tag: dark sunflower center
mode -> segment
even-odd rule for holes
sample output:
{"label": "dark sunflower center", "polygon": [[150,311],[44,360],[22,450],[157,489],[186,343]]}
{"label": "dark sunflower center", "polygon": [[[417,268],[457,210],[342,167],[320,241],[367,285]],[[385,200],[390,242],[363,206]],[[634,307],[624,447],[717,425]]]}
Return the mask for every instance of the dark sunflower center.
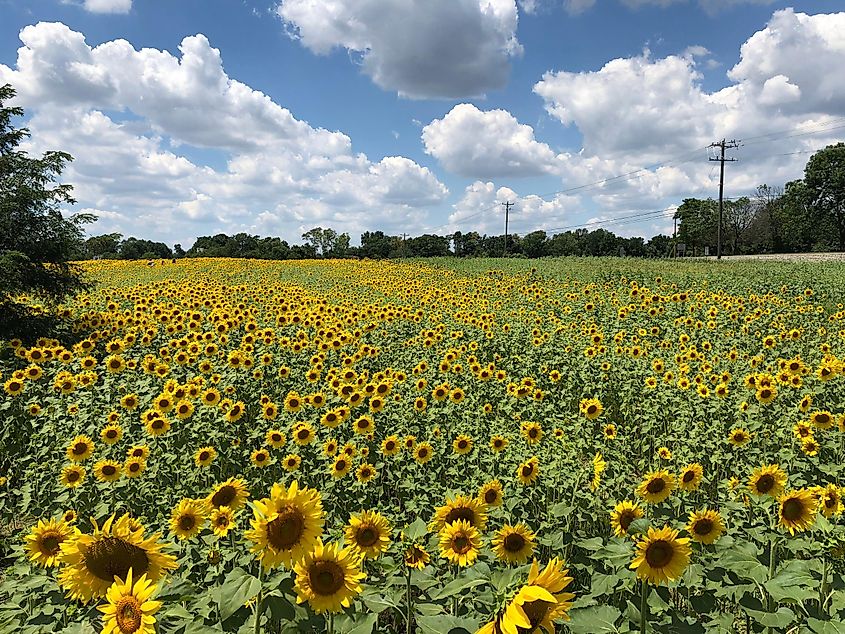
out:
{"label": "dark sunflower center", "polygon": [[362,479],[366,479],[370,477],[371,473],[369,469],[365,468],[363,468],[360,473],[360,475]]}
{"label": "dark sunflower center", "polygon": [[790,498],[784,502],[782,509],[783,518],[788,521],[795,521],[802,517],[805,510],[804,504],[801,500],[794,498]]}
{"label": "dark sunflower center", "polygon": [[53,531],[47,531],[42,537],[40,542],[42,551],[48,554],[53,555],[57,554],[60,548],[60,545],[63,540],[61,535]]}
{"label": "dark sunflower center", "polygon": [[587,409],[587,413],[591,415],[596,413],[597,409],[595,405],[589,405]]}
{"label": "dark sunflower center", "polygon": [[459,449],[466,449],[468,445],[468,442],[465,440],[460,440],[458,444]]}
{"label": "dark sunflower center", "polygon": [[273,434],[271,437],[273,442],[276,443],[282,442],[281,441],[282,438],[280,434]]}
{"label": "dark sunflower center", "polygon": [[816,423],[819,425],[825,425],[829,423],[830,419],[830,417],[826,414],[818,414],[816,417]]}
{"label": "dark sunflower center", "polygon": [[695,473],[692,471],[686,471],[683,475],[682,479],[684,483],[689,483],[693,481],[695,477]]}
{"label": "dark sunflower center", "polygon": [[653,494],[657,494],[662,492],[666,487],[666,482],[661,478],[655,478],[647,483],[646,489],[649,493]]}
{"label": "dark sunflower center", "polygon": [[704,536],[710,534],[713,530],[714,526],[712,521],[706,518],[702,518],[695,522],[693,527],[693,531],[698,535]]}
{"label": "dark sunflower center", "polygon": [[215,522],[216,527],[224,528],[229,525],[229,519],[227,515],[219,515]]}
{"label": "dark sunflower center", "polygon": [[117,436],[117,431],[113,429],[109,429],[106,434],[107,438],[112,439],[116,438]]}
{"label": "dark sunflower center", "polygon": [[210,452],[206,451],[202,451],[199,456],[200,461],[207,461],[210,457]]}
{"label": "dark sunflower center", "polygon": [[494,445],[497,449],[498,448],[502,447],[503,443],[502,440],[497,439],[494,441]]}
{"label": "dark sunflower center", "polygon": [[80,472],[75,470],[71,471],[69,471],[67,475],[67,481],[70,482],[75,482],[79,480],[80,478]]}
{"label": "dark sunflower center", "polygon": [[139,603],[136,597],[132,596],[126,596],[120,599],[116,607],[115,616],[120,634],[131,634],[137,631],[141,628],[143,614]]}
{"label": "dark sunflower center", "polygon": [[130,471],[134,473],[139,471],[141,467],[140,463],[136,462],[132,462],[134,463],[130,463],[129,468]]}
{"label": "dark sunflower center", "polygon": [[309,431],[306,429],[302,429],[297,432],[297,437],[301,440],[306,440],[309,436]]}
{"label": "dark sunflower center", "polygon": [[464,554],[471,550],[472,546],[471,542],[466,535],[462,534],[457,534],[452,540],[452,549],[458,554]]}
{"label": "dark sunflower center", "polygon": [[152,428],[158,430],[163,428],[164,426],[164,421],[161,419],[154,419],[152,423]]}
{"label": "dark sunflower center", "polygon": [[634,513],[628,510],[621,512],[619,519],[619,524],[621,528],[625,531],[627,531],[630,524],[634,521],[635,517]]}
{"label": "dark sunflower center", "polygon": [[82,442],[78,442],[74,444],[72,451],[74,455],[82,455],[86,452],[88,447],[87,443]]}
{"label": "dark sunflower center", "polygon": [[138,458],[143,457],[144,452],[143,449],[137,448],[132,451],[132,457],[134,457]]}
{"label": "dark sunflower center", "polygon": [[386,451],[393,451],[395,448],[395,443],[392,442],[392,441],[385,443],[385,447]]}
{"label": "dark sunflower center", "polygon": [[475,513],[471,508],[463,507],[458,507],[450,510],[443,521],[447,524],[450,524],[456,521],[461,520],[467,521],[470,525],[475,525]]}
{"label": "dark sunflower center", "polygon": [[548,602],[540,600],[534,600],[536,601],[527,602],[523,604],[522,608],[529,620],[531,624],[532,629],[527,631],[533,632],[545,618],[549,608],[552,604]]}
{"label": "dark sunflower center", "polygon": [[653,568],[663,568],[671,562],[674,552],[672,545],[663,540],[658,540],[648,545],[645,555],[646,562]]}
{"label": "dark sunflower center", "polygon": [[531,476],[533,472],[533,466],[529,465],[524,465],[521,469],[521,473],[524,478],[527,478]]}
{"label": "dark sunflower center", "polygon": [[529,430],[529,437],[533,439],[537,437],[538,433],[538,430],[534,428],[533,428]]}
{"label": "dark sunflower center", "polygon": [[149,571],[149,560],[145,550],[117,537],[103,537],[92,544],[84,554],[84,560],[87,570],[99,579],[113,583],[115,575],[124,580],[130,568],[133,570],[133,574],[139,577]]}
{"label": "dark sunflower center", "polygon": [[213,507],[230,506],[232,501],[235,499],[237,492],[236,488],[231,485],[224,485],[212,496],[211,501]]}
{"label": "dark sunflower center", "polygon": [[196,519],[193,515],[188,514],[180,516],[178,523],[179,527],[182,531],[191,531],[196,525]]}
{"label": "dark sunflower center", "polygon": [[335,465],[335,469],[338,471],[342,471],[346,469],[347,463],[343,460],[338,460]]}
{"label": "dark sunflower center", "polygon": [[324,596],[330,596],[336,593],[343,587],[345,576],[342,568],[335,561],[317,561],[312,564],[308,573],[309,580],[312,591],[316,594]]}
{"label": "dark sunflower center", "polygon": [[256,462],[262,462],[267,458],[266,454],[262,453],[258,453],[255,458]]}
{"label": "dark sunflower center", "polygon": [[116,468],[112,465],[104,465],[102,468],[102,474],[106,476],[111,476],[115,474],[116,472]]}
{"label": "dark sunflower center", "polygon": [[509,552],[514,553],[521,551],[526,544],[525,538],[521,535],[517,533],[511,533],[504,538],[503,545],[505,550]]}
{"label": "dark sunflower center", "polygon": [[488,489],[484,495],[484,500],[486,504],[490,505],[497,501],[498,497],[498,492],[494,489]]}
{"label": "dark sunflower center", "polygon": [[764,474],[758,479],[756,487],[760,493],[765,493],[769,492],[773,488],[775,484],[775,480],[773,476],[769,474]]}
{"label": "dark sunflower center", "polygon": [[428,454],[428,452],[426,448],[421,448],[418,454],[419,458],[426,458]]}
{"label": "dark sunflower center", "polygon": [[305,525],[305,519],[300,511],[294,507],[288,506],[279,514],[279,516],[267,524],[266,532],[268,541],[272,547],[278,550],[288,550],[299,541],[304,531]]}
{"label": "dark sunflower center", "polygon": [[370,547],[377,543],[379,536],[377,531],[372,527],[367,526],[361,529],[357,532],[356,539],[358,545],[365,547]]}

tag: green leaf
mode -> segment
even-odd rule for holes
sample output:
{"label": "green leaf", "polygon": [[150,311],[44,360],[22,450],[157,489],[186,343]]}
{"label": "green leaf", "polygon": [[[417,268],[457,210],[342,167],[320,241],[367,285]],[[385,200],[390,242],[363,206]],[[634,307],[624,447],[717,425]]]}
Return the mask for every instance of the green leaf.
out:
{"label": "green leaf", "polygon": [[235,568],[227,577],[225,582],[221,585],[217,594],[217,602],[220,612],[221,620],[224,621],[230,617],[250,599],[258,594],[261,588],[261,581],[240,568]]}
{"label": "green leaf", "polygon": [[433,600],[437,600],[447,598],[458,594],[464,590],[488,583],[488,579],[482,578],[468,579],[465,577],[459,577],[451,581],[439,590],[434,592],[430,595]]}
{"label": "green leaf", "polygon": [[423,537],[427,532],[427,525],[419,516],[415,521],[406,528],[404,532],[407,539],[411,541],[417,541]]}
{"label": "green leaf", "polygon": [[618,609],[612,606],[605,605],[579,609],[573,609],[570,613],[571,620],[567,624],[573,634],[598,634],[606,632],[614,633],[619,631],[615,624],[621,613]]}
{"label": "green leaf", "polygon": [[807,625],[810,631],[815,634],[845,634],[845,622],[841,621],[824,621],[813,618],[808,618]]}
{"label": "green leaf", "polygon": [[464,631],[471,633],[477,632],[479,622],[475,619],[455,617],[448,615],[427,616],[417,615],[415,618],[420,630],[425,634],[445,634]]}
{"label": "green leaf", "polygon": [[759,561],[757,549],[754,545],[748,542],[739,542],[731,546],[730,549],[722,554],[717,564],[734,573],[744,579],[750,579],[762,585],[768,579],[768,568]]}
{"label": "green leaf", "polygon": [[810,566],[808,562],[800,560],[790,560],[783,565],[772,579],[764,583],[765,588],[776,602],[788,601],[793,602],[800,602],[817,596],[817,589],[818,583],[810,572]]}
{"label": "green leaf", "polygon": [[647,519],[643,518],[639,518],[632,521],[628,526],[627,533],[632,535],[639,534],[643,534],[647,533],[650,523]]}
{"label": "green leaf", "polygon": [[746,607],[746,612],[757,622],[766,627],[776,628],[783,631],[795,622],[796,618],[795,614],[789,609],[785,607],[780,607],[775,613],[765,612],[748,609]]}
{"label": "green leaf", "polygon": [[372,613],[368,614],[357,614],[353,618],[345,615],[336,619],[335,624],[340,634],[371,634],[374,627],[378,619],[378,615]]}

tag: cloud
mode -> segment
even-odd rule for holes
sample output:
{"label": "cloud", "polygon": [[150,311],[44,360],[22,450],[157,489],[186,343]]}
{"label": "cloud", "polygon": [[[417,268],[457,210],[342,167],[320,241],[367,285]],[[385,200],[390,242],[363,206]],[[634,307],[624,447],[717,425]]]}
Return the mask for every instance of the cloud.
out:
{"label": "cloud", "polygon": [[132,7],[132,0],[84,0],[83,8],[87,11],[94,13],[105,13],[124,14],[129,13]]}
{"label": "cloud", "polygon": [[522,52],[516,33],[518,14],[516,0],[429,0],[425,2],[408,2],[404,0],[282,0],[276,10],[289,34],[314,53],[324,55],[336,48],[343,48],[357,55],[363,71],[380,87],[410,98],[456,98],[478,96],[506,85],[510,70],[510,60]]}
{"label": "cloud", "polygon": [[458,104],[441,119],[435,119],[422,129],[422,138],[426,152],[439,160],[447,170],[465,176],[484,179],[505,176],[515,177],[540,175],[555,171],[556,156],[549,146],[535,140],[533,128],[520,123],[506,110],[482,111],[470,104]]}
{"label": "cloud", "polygon": [[[27,108],[32,138],[26,148],[33,152],[59,148],[75,156],[62,179],[73,184],[80,206],[106,212],[96,231],[113,230],[168,241],[190,242],[194,236],[212,232],[269,231],[297,241],[302,230],[322,223],[353,232],[375,225],[387,229],[425,221],[428,206],[441,202],[449,192],[430,170],[404,157],[387,157],[375,162],[363,154],[353,152],[351,139],[341,132],[315,128],[264,94],[226,75],[220,54],[202,34],[184,38],[179,47],[179,57],[158,49],[136,49],[126,40],[114,40],[91,48],[82,34],[59,23],[41,23],[23,28],[16,67],[0,66],[0,83],[10,82],[18,90],[17,103]],[[213,149],[224,158],[225,168],[213,169],[190,158],[197,147]]]}

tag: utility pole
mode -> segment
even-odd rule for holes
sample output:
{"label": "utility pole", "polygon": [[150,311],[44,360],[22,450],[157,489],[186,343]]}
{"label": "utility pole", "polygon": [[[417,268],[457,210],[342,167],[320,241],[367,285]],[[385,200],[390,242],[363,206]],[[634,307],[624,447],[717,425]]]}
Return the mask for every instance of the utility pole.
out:
{"label": "utility pole", "polygon": [[508,201],[500,204],[506,207],[505,228],[504,253],[504,255],[507,255],[508,245],[508,231],[509,209],[510,206],[514,205],[514,203]]}
{"label": "utility pole", "polygon": [[725,161],[732,162],[738,160],[734,158],[725,159],[725,152],[726,148],[735,148],[739,147],[739,142],[735,140],[727,141],[723,138],[720,142],[714,142],[709,147],[720,148],[721,152],[719,157],[709,157],[709,161],[720,161],[720,167],[719,204],[719,212],[717,232],[717,260],[721,260],[722,241],[723,196],[724,186],[724,177]]}
{"label": "utility pole", "polygon": [[677,257],[677,210],[673,217],[674,222],[673,231],[673,253],[672,257],[675,258]]}

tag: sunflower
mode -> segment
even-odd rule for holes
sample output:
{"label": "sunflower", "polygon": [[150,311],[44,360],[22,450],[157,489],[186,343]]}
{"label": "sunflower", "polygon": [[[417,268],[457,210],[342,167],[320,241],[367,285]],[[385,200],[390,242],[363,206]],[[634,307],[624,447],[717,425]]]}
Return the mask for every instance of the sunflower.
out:
{"label": "sunflower", "polygon": [[603,433],[606,439],[611,440],[616,438],[618,433],[616,425],[611,423],[606,425],[605,425],[603,429]]}
{"label": "sunflower", "polygon": [[235,514],[232,509],[226,506],[212,509],[210,516],[210,526],[214,534],[219,537],[225,537],[235,526]]}
{"label": "sunflower", "polygon": [[533,484],[539,476],[539,462],[538,457],[534,456],[520,465],[519,466],[516,471],[518,480],[524,485]]}
{"label": "sunflower", "polygon": [[793,427],[793,433],[797,439],[802,440],[813,435],[814,432],[812,427],[809,423],[802,421],[798,421]]}
{"label": "sunflower", "polygon": [[542,426],[536,422],[524,421],[521,426],[521,433],[528,445],[533,445],[538,443],[542,440],[543,434]]}
{"label": "sunflower", "polygon": [[[246,410],[244,402],[239,401],[234,403],[226,410],[224,418],[225,421],[231,423],[236,422],[242,418]],[[220,404],[222,406],[223,402],[222,400]]]}
{"label": "sunflower", "polygon": [[126,460],[124,464],[124,473],[127,478],[136,478],[141,476],[146,469],[146,461],[141,458],[131,457]]}
{"label": "sunflower", "polygon": [[386,456],[393,456],[398,454],[401,449],[398,437],[395,435],[390,435],[382,441],[381,445],[381,449],[382,453]]}
{"label": "sunflower", "polygon": [[457,521],[463,521],[483,532],[486,526],[487,518],[486,505],[476,498],[462,495],[458,495],[453,498],[447,496],[445,505],[436,508],[434,517],[429,524],[429,531],[434,532],[439,532],[446,526]]}
{"label": "sunflower", "polygon": [[205,500],[196,500],[188,498],[183,498],[172,510],[169,524],[171,532],[181,540],[191,539],[199,534],[203,527],[207,518],[208,511],[208,507]]}
{"label": "sunflower", "polygon": [[496,507],[501,506],[503,499],[503,488],[501,482],[498,480],[493,480],[480,487],[478,497],[479,502],[480,502],[488,507]]}
{"label": "sunflower", "polygon": [[161,415],[157,415],[157,416],[148,420],[145,427],[148,434],[155,437],[160,436],[169,431],[171,425],[168,419]]}
{"label": "sunflower", "polygon": [[190,401],[186,400],[181,400],[175,404],[174,409],[176,416],[179,420],[185,420],[189,418],[193,415],[194,411],[194,405]]}
{"label": "sunflower", "polygon": [[352,465],[351,459],[345,454],[341,454],[333,461],[331,468],[331,475],[335,478],[341,478],[348,474],[351,469]]}
{"label": "sunflower", "polygon": [[288,472],[292,472],[297,470],[301,465],[301,457],[296,454],[288,454],[283,458],[281,463],[283,468]]}
{"label": "sunflower", "polygon": [[360,464],[356,470],[356,478],[359,482],[364,483],[368,482],[377,476],[377,472],[372,464],[365,462]]}
{"label": "sunflower", "polygon": [[591,488],[594,492],[600,485],[602,473],[606,470],[606,462],[600,452],[596,452],[592,460],[593,466],[593,477],[591,481]]}
{"label": "sunflower", "polygon": [[366,415],[362,415],[353,422],[353,428],[356,434],[362,435],[366,435],[374,432],[375,424],[372,418]]}
{"label": "sunflower", "polygon": [[135,445],[127,450],[127,458],[139,458],[145,461],[148,457],[150,452],[148,445]]}
{"label": "sunflower", "polygon": [[220,391],[215,388],[209,388],[204,391],[201,396],[201,403],[206,406],[210,406],[210,407],[218,405],[221,399],[221,395]]}
{"label": "sunflower", "polygon": [[611,523],[614,534],[619,537],[623,537],[627,535],[628,528],[633,521],[644,517],[644,511],[637,503],[624,500],[616,505],[610,514]]}
{"label": "sunflower", "polygon": [[728,439],[729,443],[735,447],[742,447],[750,441],[751,435],[745,428],[734,428],[729,434]]}
{"label": "sunflower", "polygon": [[458,455],[463,455],[469,453],[473,447],[473,439],[469,436],[464,434],[460,434],[453,440],[453,452]]}
{"label": "sunflower", "polygon": [[255,467],[262,468],[268,466],[271,462],[270,455],[267,450],[262,448],[251,451],[250,460]]}
{"label": "sunflower", "polygon": [[537,560],[533,561],[526,584],[522,586],[507,606],[495,619],[479,629],[477,634],[510,634],[535,633],[542,629],[551,634],[556,631],[554,621],[568,620],[568,614],[574,594],[562,591],[573,581],[561,560],[555,558],[540,572]]}
{"label": "sunflower", "polygon": [[806,455],[813,456],[817,456],[820,446],[813,435],[811,435],[801,440],[801,448],[802,452]]}
{"label": "sunflower", "polygon": [[252,529],[245,532],[245,537],[252,542],[251,552],[258,554],[264,569],[274,568],[283,564],[289,567],[304,557],[313,548],[322,532],[325,517],[319,492],[310,488],[300,489],[296,480],[286,489],[279,483],[274,484],[271,490],[270,497],[254,502],[254,517],[251,521]]}
{"label": "sunflower", "polygon": [[763,404],[769,404],[776,398],[777,394],[777,390],[773,385],[766,387],[762,387],[756,391],[756,397],[759,402]]}
{"label": "sunflower", "polygon": [[298,412],[302,409],[303,401],[299,394],[296,392],[290,392],[286,397],[284,403],[284,408],[287,412],[292,413]]}
{"label": "sunflower", "polygon": [[262,415],[265,420],[275,420],[278,415],[278,407],[274,402],[269,402],[263,405]]}
{"label": "sunflower", "polygon": [[463,567],[472,565],[480,553],[481,541],[480,534],[476,527],[464,520],[460,519],[450,523],[446,524],[439,533],[439,544],[442,557],[446,559],[451,563]]}
{"label": "sunflower", "polygon": [[7,380],[4,384],[4,391],[9,395],[13,397],[20,395],[24,389],[24,382],[22,379],[12,378]]}
{"label": "sunflower", "polygon": [[228,480],[215,486],[206,499],[207,504],[213,508],[227,507],[234,512],[239,510],[245,503],[249,495],[246,482],[239,478],[229,478]]}
{"label": "sunflower", "polygon": [[712,544],[721,536],[725,529],[723,521],[719,512],[707,509],[691,512],[686,529],[694,541],[705,544]]}
{"label": "sunflower", "polygon": [[417,544],[413,544],[407,548],[403,556],[403,560],[406,566],[406,567],[421,570],[429,563],[430,557],[423,546]]}
{"label": "sunflower", "polygon": [[93,519],[94,534],[80,534],[62,543],[60,559],[62,564],[58,577],[59,585],[67,591],[70,598],[86,601],[104,596],[109,587],[115,582],[115,577],[125,580],[131,568],[136,573],[146,574],[151,581],[158,581],[166,570],[176,569],[176,557],[161,552],[163,544],[159,543],[160,534],[156,533],[145,539],[143,525],[125,514],[118,519],[113,514],[104,524],[101,530]]}
{"label": "sunflower", "polygon": [[672,453],[667,447],[663,446],[659,448],[657,453],[660,458],[667,461],[672,459]]}
{"label": "sunflower", "polygon": [[27,552],[30,561],[41,567],[47,568],[58,566],[61,549],[61,544],[80,532],[62,520],[58,521],[51,519],[46,521],[40,519],[25,538]]}
{"label": "sunflower", "polygon": [[603,405],[598,399],[592,398],[582,399],[579,404],[579,408],[581,412],[588,420],[592,420],[598,418],[603,411]]}
{"label": "sunflower", "polygon": [[65,466],[62,470],[60,481],[63,486],[67,488],[75,488],[79,486],[83,483],[86,473],[85,468],[79,465],[71,464]]}
{"label": "sunflower", "polygon": [[198,448],[194,455],[194,461],[197,466],[202,467],[208,467],[214,460],[217,454],[215,448],[211,446]]}
{"label": "sunflower", "polygon": [[636,493],[647,502],[654,504],[662,502],[670,496],[675,486],[675,479],[673,475],[666,471],[660,471],[648,473],[637,488]]}
{"label": "sunflower", "polygon": [[533,554],[535,546],[535,534],[523,523],[519,523],[514,526],[506,523],[493,537],[491,543],[492,548],[498,559],[511,564],[524,564]]}
{"label": "sunflower", "polygon": [[831,429],[835,422],[835,417],[828,411],[814,411],[810,416],[810,422],[816,427],[823,430]]}
{"label": "sunflower", "polygon": [[413,448],[414,454],[414,458],[417,463],[421,465],[425,464],[431,460],[434,454],[432,446],[427,442],[423,442]]}
{"label": "sunflower", "polygon": [[92,456],[95,447],[91,437],[84,435],[80,435],[73,439],[67,448],[66,453],[68,459],[74,462],[83,462]]}
{"label": "sunflower", "polygon": [[818,508],[818,503],[810,490],[803,489],[786,492],[778,498],[779,506],[779,524],[788,530],[792,536],[796,532],[802,532],[807,530],[814,524]]}
{"label": "sunflower", "polygon": [[771,464],[769,465],[764,465],[754,471],[749,479],[749,488],[752,494],[759,496],[767,495],[777,498],[783,491],[787,481],[787,474],[779,468],[778,464]]}
{"label": "sunflower", "polygon": [[827,519],[841,514],[843,509],[842,498],[842,491],[834,484],[829,484],[820,490],[818,508]]}
{"label": "sunflower", "polygon": [[493,435],[490,440],[490,448],[494,453],[498,453],[504,450],[508,444],[508,440],[504,437],[500,435]]}
{"label": "sunflower", "polygon": [[106,592],[107,605],[98,606],[98,610],[103,613],[103,627],[102,634],[155,634],[156,630],[154,614],[161,608],[161,601],[150,600],[158,587],[148,579],[146,574],[142,574],[133,585],[133,570],[129,568],[125,581],[118,579]]}
{"label": "sunflower", "polygon": [[345,607],[349,607],[353,598],[362,592],[360,582],[365,576],[361,569],[361,559],[359,554],[351,548],[340,549],[336,546],[331,544],[324,545],[322,541],[318,539],[315,546],[294,568],[296,575],[294,585],[297,595],[297,603],[308,602],[312,609],[318,614],[325,612],[339,613]]}
{"label": "sunflower", "polygon": [[280,430],[276,429],[270,429],[266,432],[265,439],[266,444],[273,448],[280,448],[284,446],[285,442],[285,436]]}
{"label": "sunflower", "polygon": [[365,559],[376,558],[387,550],[390,544],[390,537],[391,529],[388,520],[376,511],[364,511],[357,515],[352,515],[345,529],[345,539],[351,546],[359,551]]}
{"label": "sunflower", "polygon": [[689,563],[691,551],[688,538],[679,538],[677,531],[665,525],[662,529],[656,529],[649,527],[647,536],[640,540],[637,544],[637,552],[634,559],[630,565],[630,569],[635,569],[638,577],[651,583],[658,585],[678,579]]}
{"label": "sunflower", "polygon": [[94,465],[93,470],[95,477],[102,482],[113,482],[121,478],[122,471],[122,467],[119,462],[108,460],[100,460]]}
{"label": "sunflower", "polygon": [[682,469],[678,478],[678,484],[679,488],[685,491],[693,491],[697,490],[701,483],[703,476],[703,468],[701,464],[697,463],[691,463]]}
{"label": "sunflower", "polygon": [[299,422],[293,429],[292,433],[294,442],[301,446],[305,446],[311,443],[314,439],[316,434],[313,426],[306,422]]}

